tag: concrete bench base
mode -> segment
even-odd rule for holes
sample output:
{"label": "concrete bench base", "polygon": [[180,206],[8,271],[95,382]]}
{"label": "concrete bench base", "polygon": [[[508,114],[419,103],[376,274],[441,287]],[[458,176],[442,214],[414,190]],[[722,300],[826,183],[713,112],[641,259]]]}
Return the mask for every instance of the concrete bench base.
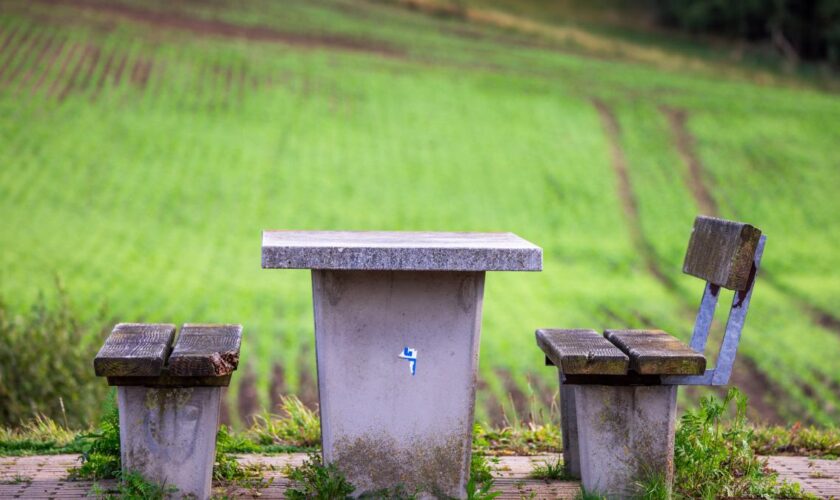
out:
{"label": "concrete bench base", "polygon": [[596,492],[612,498],[634,497],[636,484],[655,475],[662,475],[668,485],[673,483],[673,457],[675,430],[677,386],[640,386],[564,385],[561,390],[561,412],[565,463],[569,472],[581,478],[582,484],[587,491]]}
{"label": "concrete bench base", "polygon": [[221,394],[221,387],[153,388],[134,386],[117,387],[120,422],[121,458],[124,472],[138,472],[148,480],[159,484],[172,485],[178,489],[174,496],[204,499],[211,497],[212,488],[211,483],[215,452],[216,431],[219,427],[219,414]]}

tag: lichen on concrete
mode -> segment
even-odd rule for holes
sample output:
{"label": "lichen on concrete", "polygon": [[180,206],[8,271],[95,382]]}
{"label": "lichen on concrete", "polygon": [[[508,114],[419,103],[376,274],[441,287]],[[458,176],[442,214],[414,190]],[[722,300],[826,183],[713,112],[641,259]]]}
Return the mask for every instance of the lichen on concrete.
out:
{"label": "lichen on concrete", "polygon": [[468,450],[464,450],[464,440],[462,435],[453,435],[445,437],[434,443],[417,442],[410,449],[399,446],[394,438],[384,435],[369,435],[351,440],[347,439],[339,440],[336,444],[334,462],[357,488],[356,495],[401,486],[408,492],[416,492],[422,497],[428,498],[459,497],[463,496],[461,485],[462,479],[467,477],[469,465]]}

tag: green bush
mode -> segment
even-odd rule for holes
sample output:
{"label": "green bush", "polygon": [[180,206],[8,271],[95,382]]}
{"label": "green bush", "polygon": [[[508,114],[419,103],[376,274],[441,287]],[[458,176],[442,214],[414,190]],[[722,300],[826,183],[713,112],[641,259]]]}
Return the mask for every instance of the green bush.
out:
{"label": "green bush", "polygon": [[38,416],[44,416],[70,427],[87,428],[96,417],[108,387],[103,380],[96,380],[93,369],[93,359],[104,336],[98,325],[106,324],[101,314],[91,323],[81,323],[71,306],[66,293],[59,283],[54,300],[50,301],[42,294],[26,315],[15,315],[0,297],[0,426],[14,426]]}

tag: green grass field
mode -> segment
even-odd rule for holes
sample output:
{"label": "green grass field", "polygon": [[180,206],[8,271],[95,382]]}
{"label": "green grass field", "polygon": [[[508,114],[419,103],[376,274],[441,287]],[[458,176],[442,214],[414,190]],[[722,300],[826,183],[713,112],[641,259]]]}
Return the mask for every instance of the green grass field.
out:
{"label": "green grass field", "polygon": [[536,327],[660,327],[687,339],[703,284],[679,271],[694,214],[705,212],[752,222],[768,234],[764,273],[757,286],[735,376],[763,419],[831,424],[840,418],[840,251],[840,196],[840,98],[789,76],[767,84],[768,77],[704,55],[695,65],[690,52],[634,52],[612,55],[572,40],[568,43],[501,27],[430,15],[388,3],[317,0],[187,3],[81,0],[42,1],[2,0],[0,4],[0,295],[21,312],[59,276],[78,307],[92,315],[103,305],[119,321],[238,322],[245,324],[244,365],[230,403],[256,398],[267,407],[272,389],[313,394],[314,364],[310,281],[308,272],[260,270],[260,232],[267,228],[483,231],[513,231],[545,248],[543,273],[498,273],[488,276],[483,323],[479,417],[493,419],[548,405],[558,382],[532,339]]}

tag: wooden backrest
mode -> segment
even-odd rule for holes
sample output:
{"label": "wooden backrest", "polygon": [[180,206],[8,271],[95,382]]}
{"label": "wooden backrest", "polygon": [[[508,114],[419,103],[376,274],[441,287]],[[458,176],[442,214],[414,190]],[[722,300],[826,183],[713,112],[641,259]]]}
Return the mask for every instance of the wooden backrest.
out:
{"label": "wooden backrest", "polygon": [[758,228],[748,224],[705,216],[698,216],[695,220],[684,263],[683,272],[703,279],[715,285],[738,291],[746,290],[749,285],[753,261],[761,232]]}

